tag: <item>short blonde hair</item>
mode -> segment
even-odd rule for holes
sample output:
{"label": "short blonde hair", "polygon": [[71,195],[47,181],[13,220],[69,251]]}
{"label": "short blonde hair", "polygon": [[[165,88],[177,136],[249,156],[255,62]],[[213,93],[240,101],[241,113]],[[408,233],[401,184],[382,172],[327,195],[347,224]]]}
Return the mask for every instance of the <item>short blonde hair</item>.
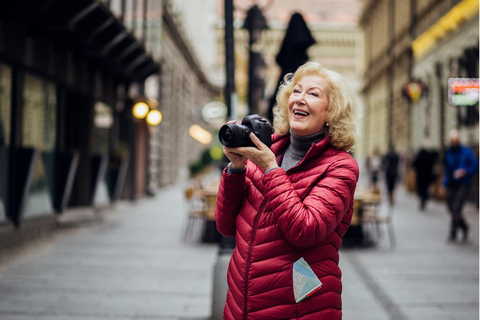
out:
{"label": "short blonde hair", "polygon": [[273,110],[274,116],[273,126],[277,134],[284,135],[288,133],[290,129],[289,123],[288,104],[289,98],[293,91],[294,86],[306,75],[314,75],[322,77],[327,82],[327,89],[328,103],[326,121],[330,126],[324,126],[325,134],[329,136],[331,144],[337,148],[349,151],[353,149],[358,139],[357,126],[359,97],[357,92],[353,89],[345,78],[336,72],[315,62],[307,62],[298,68],[295,72],[285,75],[284,80],[280,86],[276,98],[277,102]]}

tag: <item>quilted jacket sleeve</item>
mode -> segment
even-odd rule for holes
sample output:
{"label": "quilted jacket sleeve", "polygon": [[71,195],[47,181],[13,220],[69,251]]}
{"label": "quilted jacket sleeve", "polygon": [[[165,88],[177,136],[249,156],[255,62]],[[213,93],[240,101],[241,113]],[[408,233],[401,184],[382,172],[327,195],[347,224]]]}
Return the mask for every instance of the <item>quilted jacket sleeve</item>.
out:
{"label": "quilted jacket sleeve", "polygon": [[302,201],[283,170],[273,170],[264,176],[265,189],[268,190],[266,196],[273,210],[278,226],[289,242],[297,247],[308,247],[319,243],[335,230],[337,226],[342,220],[346,212],[351,208],[359,172],[355,159],[343,158],[331,164],[319,181],[314,185],[310,192]]}
{"label": "quilted jacket sleeve", "polygon": [[215,218],[218,232],[225,236],[235,236],[236,227],[235,224],[236,215],[241,206],[242,203],[245,196],[245,172],[234,174],[229,174],[224,171],[219,188],[216,205]]}

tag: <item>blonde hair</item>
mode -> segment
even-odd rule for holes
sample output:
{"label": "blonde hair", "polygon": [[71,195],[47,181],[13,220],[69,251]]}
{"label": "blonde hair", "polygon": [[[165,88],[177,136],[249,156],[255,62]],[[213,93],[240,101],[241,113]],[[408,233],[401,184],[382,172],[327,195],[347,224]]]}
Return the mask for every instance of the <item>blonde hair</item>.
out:
{"label": "blonde hair", "polygon": [[321,77],[326,81],[328,102],[326,120],[330,126],[324,126],[325,134],[329,136],[331,144],[337,148],[349,151],[353,149],[358,139],[357,126],[359,98],[358,94],[349,84],[345,78],[336,72],[315,62],[308,62],[298,68],[295,72],[285,75],[284,80],[280,86],[276,98],[277,102],[273,110],[274,116],[273,126],[276,134],[285,135],[290,131],[289,120],[288,100],[293,91],[294,86],[306,75],[313,75]]}

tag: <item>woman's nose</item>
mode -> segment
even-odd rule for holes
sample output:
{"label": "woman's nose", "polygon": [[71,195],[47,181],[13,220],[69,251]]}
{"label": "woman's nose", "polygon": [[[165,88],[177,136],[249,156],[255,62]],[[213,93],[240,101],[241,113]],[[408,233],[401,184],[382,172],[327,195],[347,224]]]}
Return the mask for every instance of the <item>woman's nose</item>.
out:
{"label": "woman's nose", "polygon": [[302,96],[297,98],[296,103],[297,105],[301,105],[305,104],[305,101],[303,95]]}

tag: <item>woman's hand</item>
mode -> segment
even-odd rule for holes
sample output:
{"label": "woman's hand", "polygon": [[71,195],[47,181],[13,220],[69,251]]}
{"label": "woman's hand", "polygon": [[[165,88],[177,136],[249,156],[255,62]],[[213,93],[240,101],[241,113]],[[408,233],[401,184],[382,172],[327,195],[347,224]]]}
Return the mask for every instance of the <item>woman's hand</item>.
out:
{"label": "woman's hand", "polygon": [[224,146],[222,147],[224,155],[231,161],[233,169],[242,169],[245,167],[247,158],[244,156],[238,153],[237,150],[239,148],[229,148]]}
{"label": "woman's hand", "polygon": [[[230,160],[232,162],[232,166],[237,169],[240,169],[244,167],[247,159],[248,159],[255,163],[259,166],[265,171],[272,168],[278,167],[274,153],[263,143],[258,139],[254,133],[251,133],[250,136],[251,141],[255,144],[256,148],[254,147],[242,147],[232,148],[222,147],[225,154]],[[236,163],[233,163],[235,159]]]}

